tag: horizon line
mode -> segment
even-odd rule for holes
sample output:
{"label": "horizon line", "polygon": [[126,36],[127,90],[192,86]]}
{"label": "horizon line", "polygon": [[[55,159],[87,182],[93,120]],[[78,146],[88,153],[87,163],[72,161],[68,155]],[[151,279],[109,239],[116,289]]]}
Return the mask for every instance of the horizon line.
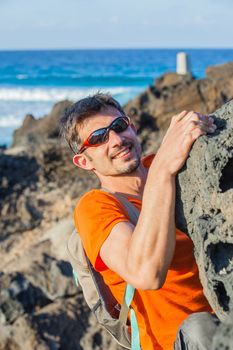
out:
{"label": "horizon line", "polygon": [[233,47],[201,47],[185,47],[179,46],[181,47],[105,47],[93,48],[89,47],[85,48],[86,47],[78,48],[0,48],[0,52],[6,52],[27,51],[96,51],[100,50],[98,51],[124,50],[233,50]]}

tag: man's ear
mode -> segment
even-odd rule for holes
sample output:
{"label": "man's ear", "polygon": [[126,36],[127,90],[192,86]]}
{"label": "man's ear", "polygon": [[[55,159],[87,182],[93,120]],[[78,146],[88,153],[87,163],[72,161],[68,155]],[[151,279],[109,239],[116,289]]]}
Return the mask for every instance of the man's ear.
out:
{"label": "man's ear", "polygon": [[73,160],[73,164],[76,166],[81,168],[85,170],[92,170],[94,169],[91,163],[90,159],[89,159],[83,154],[76,154],[75,156],[74,154]]}

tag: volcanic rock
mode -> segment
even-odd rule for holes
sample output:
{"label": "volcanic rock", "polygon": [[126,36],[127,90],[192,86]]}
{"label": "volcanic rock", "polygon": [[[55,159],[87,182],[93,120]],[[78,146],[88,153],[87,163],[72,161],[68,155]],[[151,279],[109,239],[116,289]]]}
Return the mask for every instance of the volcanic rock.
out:
{"label": "volcanic rock", "polygon": [[49,139],[57,139],[59,135],[59,121],[65,109],[69,107],[73,103],[67,100],[65,101],[59,102],[54,105],[50,113],[44,117],[39,119],[35,119],[33,115],[30,114],[26,116],[21,127],[14,132],[13,143],[12,147],[19,146],[30,146],[34,151],[39,144],[41,146],[44,142],[47,143]]}
{"label": "volcanic rock", "polygon": [[220,322],[217,328],[213,337],[213,341],[212,343],[211,350],[217,350],[221,349],[230,350],[232,349],[233,341],[233,326],[232,328],[233,322],[233,316],[232,314],[224,321],[226,322]]}
{"label": "volcanic rock", "polygon": [[204,114],[208,114],[213,112],[225,103],[233,98],[233,63],[222,65],[207,68],[206,72],[207,76],[205,79],[196,79],[189,74],[185,75],[181,75],[174,73],[167,73],[155,80],[155,83],[125,106],[126,113],[131,116],[138,128],[144,150],[148,152],[153,151],[158,148],[169,125],[172,116],[179,113],[183,110],[192,111],[197,111]]}
{"label": "volcanic rock", "polygon": [[215,120],[217,127],[216,133],[200,137],[194,145],[185,166],[178,175],[177,188],[176,223],[178,228],[188,233],[194,243],[195,251],[195,256],[199,269],[200,278],[208,301],[219,318],[224,321],[230,312],[233,311],[233,297],[232,293],[233,277],[233,99],[211,115]]}

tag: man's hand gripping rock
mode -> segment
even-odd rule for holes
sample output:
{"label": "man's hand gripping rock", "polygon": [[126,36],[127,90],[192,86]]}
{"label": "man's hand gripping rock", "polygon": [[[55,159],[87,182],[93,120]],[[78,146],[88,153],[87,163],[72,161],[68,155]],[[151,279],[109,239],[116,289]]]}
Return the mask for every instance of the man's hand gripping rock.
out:
{"label": "man's hand gripping rock", "polygon": [[214,133],[217,128],[212,117],[191,111],[191,112],[183,111],[179,114],[172,117],[171,123],[167,131],[160,147],[155,158],[159,157],[164,167],[171,175],[176,175],[185,162],[187,158],[191,148],[196,139],[202,135],[209,133]]}

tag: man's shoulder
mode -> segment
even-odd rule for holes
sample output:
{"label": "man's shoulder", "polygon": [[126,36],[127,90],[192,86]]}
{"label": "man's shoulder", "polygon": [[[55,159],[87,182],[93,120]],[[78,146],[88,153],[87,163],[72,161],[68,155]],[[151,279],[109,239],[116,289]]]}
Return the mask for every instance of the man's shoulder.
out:
{"label": "man's shoulder", "polygon": [[116,205],[120,204],[119,203],[118,199],[114,196],[114,194],[108,192],[102,189],[92,189],[81,196],[76,205],[75,210],[76,212],[84,209],[85,210],[90,210],[95,207],[95,209],[99,205],[103,206],[102,205],[107,203]]}
{"label": "man's shoulder", "polygon": [[75,226],[80,235],[81,235],[82,241],[87,241],[88,237],[92,240],[93,237],[96,237],[97,231],[99,236],[102,231],[109,234],[110,230],[117,222],[122,221],[129,221],[128,215],[126,210],[117,198],[113,194],[100,190],[94,189],[84,194],[80,199],[77,204],[74,211],[74,220]]}
{"label": "man's shoulder", "polygon": [[143,156],[141,160],[143,165],[147,168],[149,168],[155,156],[155,154],[151,154]]}
{"label": "man's shoulder", "polygon": [[115,197],[113,193],[108,192],[103,189],[99,188],[101,189],[93,189],[86,192],[80,197],[77,204],[80,203],[88,201],[95,201],[103,198],[110,199],[114,199]]}

